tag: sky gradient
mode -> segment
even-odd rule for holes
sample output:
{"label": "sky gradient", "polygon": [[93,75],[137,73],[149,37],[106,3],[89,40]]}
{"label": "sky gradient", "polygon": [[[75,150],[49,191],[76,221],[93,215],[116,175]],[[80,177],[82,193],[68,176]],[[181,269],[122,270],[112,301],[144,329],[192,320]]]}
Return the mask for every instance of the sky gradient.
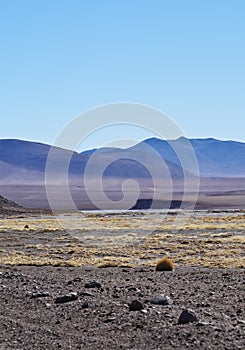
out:
{"label": "sky gradient", "polygon": [[[0,102],[1,124],[0,138],[15,138],[52,143],[61,129],[72,119],[82,112],[99,105],[118,102],[137,102],[157,108],[164,112],[178,124],[187,137],[212,137],[245,141],[245,63],[245,2],[241,0],[208,0],[204,1],[188,0],[134,0],[72,1],[52,0],[21,0],[3,0],[0,4],[0,41],[1,45],[0,66]],[[87,149],[99,146],[103,139],[99,139],[87,144]]]}

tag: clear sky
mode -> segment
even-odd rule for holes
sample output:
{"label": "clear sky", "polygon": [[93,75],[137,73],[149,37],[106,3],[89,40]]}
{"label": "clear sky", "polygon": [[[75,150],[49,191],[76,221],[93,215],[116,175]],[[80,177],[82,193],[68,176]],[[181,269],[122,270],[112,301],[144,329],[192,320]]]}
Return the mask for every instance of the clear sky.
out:
{"label": "clear sky", "polygon": [[[0,138],[17,138],[52,143],[61,129],[72,119],[83,111],[98,105],[114,102],[138,102],[158,108],[174,119],[188,137],[212,137],[245,141],[245,1],[240,0],[94,0],[0,0],[0,105],[1,121]],[[91,143],[87,147],[99,146]]]}

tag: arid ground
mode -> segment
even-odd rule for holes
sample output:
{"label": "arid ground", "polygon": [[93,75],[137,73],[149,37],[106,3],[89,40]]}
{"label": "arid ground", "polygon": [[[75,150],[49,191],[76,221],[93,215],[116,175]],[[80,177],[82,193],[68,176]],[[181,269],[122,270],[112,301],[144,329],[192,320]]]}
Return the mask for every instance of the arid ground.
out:
{"label": "arid ground", "polygon": [[34,213],[5,216],[0,219],[0,230],[1,248],[0,263],[11,265],[30,265],[75,266],[92,265],[100,267],[117,266],[121,267],[148,266],[154,267],[157,260],[166,255],[172,258],[177,265],[229,268],[245,268],[244,246],[245,242],[245,210],[227,210],[197,211],[193,213],[186,211],[173,211],[168,212],[154,211],[98,212],[86,212],[70,214],[61,214],[55,217],[51,215]]}
{"label": "arid ground", "polygon": [[[1,315],[0,349],[186,349],[245,349],[244,278],[245,210],[234,210],[186,211],[173,211],[89,212],[61,214],[56,218],[50,214],[42,212],[3,213],[0,219],[0,265]],[[169,256],[175,264],[175,270],[171,272],[155,272],[156,261],[163,256]],[[178,324],[178,319],[182,311],[190,307],[198,317],[195,322],[187,324]],[[167,306],[151,304],[150,300],[160,294],[169,296],[172,302]],[[129,305],[134,300],[138,301],[143,310],[130,311]],[[66,295],[72,292],[70,301],[61,298],[61,302],[57,302],[57,297]]]}

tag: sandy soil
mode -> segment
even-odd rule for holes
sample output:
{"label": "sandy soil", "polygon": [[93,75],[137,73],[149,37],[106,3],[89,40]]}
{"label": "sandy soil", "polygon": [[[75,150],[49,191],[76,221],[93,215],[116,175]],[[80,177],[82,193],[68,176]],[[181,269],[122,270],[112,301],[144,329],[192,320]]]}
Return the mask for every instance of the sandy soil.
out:
{"label": "sandy soil", "polygon": [[[0,283],[1,312],[0,335],[0,349],[31,349],[133,349],[137,350],[150,349],[245,349],[244,269],[213,269],[177,266],[175,272],[155,272],[151,267],[125,268],[97,268],[89,266],[74,268],[36,267],[11,267],[1,266]],[[197,321],[189,324],[178,324],[179,315],[185,308],[190,308],[196,313]],[[150,300],[161,293],[171,297],[173,304],[166,306],[150,304]],[[76,300],[63,303],[56,303],[56,297],[67,295],[72,292],[77,293]],[[143,304],[143,311],[130,311],[128,306],[134,299]],[[86,288],[86,284],[93,281],[99,283],[93,288]]]}

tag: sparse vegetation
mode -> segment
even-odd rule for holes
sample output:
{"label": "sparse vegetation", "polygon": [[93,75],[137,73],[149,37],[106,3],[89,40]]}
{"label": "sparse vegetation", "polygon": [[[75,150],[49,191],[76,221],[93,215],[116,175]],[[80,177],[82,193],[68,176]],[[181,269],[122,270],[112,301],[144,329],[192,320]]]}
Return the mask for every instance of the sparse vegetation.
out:
{"label": "sparse vegetation", "polygon": [[170,258],[166,257],[165,257],[161,259],[160,259],[157,264],[156,267],[156,271],[173,271],[174,269],[174,264]]}
{"label": "sparse vegetation", "polygon": [[[163,256],[169,256],[177,264],[211,267],[228,267],[245,268],[245,259],[244,255],[245,239],[244,233],[245,219],[243,212],[233,213],[223,213],[215,214],[203,212],[194,214],[181,230],[175,232],[171,227],[174,219],[171,215],[164,218],[164,225],[161,216],[144,217],[141,212],[137,215],[120,215],[105,216],[103,220],[97,221],[96,214],[89,214],[79,217],[71,215],[63,218],[60,222],[68,220],[72,230],[80,230],[80,240],[68,233],[53,217],[48,216],[15,218],[15,217],[0,219],[0,263],[14,265],[42,265],[65,266],[80,266],[91,264],[101,267],[112,266],[134,266],[139,265],[156,266],[156,260]],[[152,234],[148,234],[153,227]],[[212,223],[207,227],[206,223]],[[29,228],[24,229],[26,224]],[[98,214],[100,219],[102,214]]]}

